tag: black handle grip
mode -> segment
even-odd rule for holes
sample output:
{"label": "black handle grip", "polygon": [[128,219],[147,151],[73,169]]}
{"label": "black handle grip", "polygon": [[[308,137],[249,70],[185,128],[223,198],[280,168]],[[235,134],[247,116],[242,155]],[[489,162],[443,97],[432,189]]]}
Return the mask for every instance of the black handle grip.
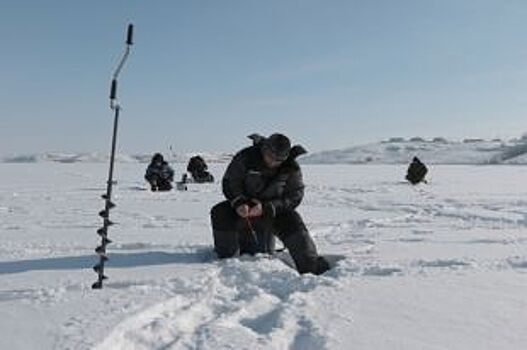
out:
{"label": "black handle grip", "polygon": [[127,35],[127,39],[126,44],[128,45],[132,45],[133,43],[132,38],[133,40],[133,24],[129,24],[128,27]]}
{"label": "black handle grip", "polygon": [[113,100],[116,98],[117,84],[117,80],[115,79],[113,79],[111,84],[110,99]]}

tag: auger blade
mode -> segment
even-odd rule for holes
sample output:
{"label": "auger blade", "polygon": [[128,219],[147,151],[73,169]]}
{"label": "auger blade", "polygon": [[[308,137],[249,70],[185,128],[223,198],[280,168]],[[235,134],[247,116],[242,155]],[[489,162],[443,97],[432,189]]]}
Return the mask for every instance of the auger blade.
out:
{"label": "auger blade", "polygon": [[102,237],[106,237],[107,235],[107,228],[105,227],[103,227],[97,230],[97,234]]}

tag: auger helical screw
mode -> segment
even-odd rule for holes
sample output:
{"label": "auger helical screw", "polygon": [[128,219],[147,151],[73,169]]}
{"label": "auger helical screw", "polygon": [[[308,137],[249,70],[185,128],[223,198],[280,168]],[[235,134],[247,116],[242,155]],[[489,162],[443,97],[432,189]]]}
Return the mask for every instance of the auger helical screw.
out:
{"label": "auger helical screw", "polygon": [[125,51],[112,77],[110,93],[110,107],[114,112],[114,119],[109,171],[107,183],[107,188],[106,193],[101,196],[105,201],[105,206],[103,210],[99,212],[99,216],[103,219],[103,226],[97,230],[97,234],[101,237],[101,243],[95,250],[99,257],[99,262],[93,268],[98,275],[98,280],[92,285],[92,289],[102,289],[104,280],[108,278],[104,274],[105,263],[108,259],[106,252],[106,246],[112,242],[108,237],[108,229],[113,223],[110,219],[110,210],[116,206],[111,200],[112,192],[112,186],[116,183],[113,179],[113,175],[117,135],[120,106],[117,100],[117,78],[128,57],[132,43],[133,33],[133,25],[129,23],[127,31],[127,38]]}

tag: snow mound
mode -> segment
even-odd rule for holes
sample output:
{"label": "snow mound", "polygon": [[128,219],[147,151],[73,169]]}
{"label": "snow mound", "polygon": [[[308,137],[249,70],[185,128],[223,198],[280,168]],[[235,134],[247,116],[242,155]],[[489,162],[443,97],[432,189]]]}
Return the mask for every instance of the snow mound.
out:
{"label": "snow mound", "polygon": [[[69,153],[50,152],[39,154],[22,154],[5,157],[2,161],[5,163],[36,163],[45,162],[68,163],[107,163],[109,160],[109,154],[96,152],[90,153]],[[198,154],[202,156],[207,163],[223,163],[228,161],[232,158],[232,154],[224,153],[193,152],[193,153],[165,155],[165,159],[171,163],[186,163],[193,156]],[[115,155],[117,163],[149,163],[153,154],[135,154],[131,155],[119,153]]]}
{"label": "snow mound", "polygon": [[[476,139],[465,139],[461,141],[450,141],[440,137],[429,140],[419,137],[414,137],[407,140],[402,138],[396,137],[376,143],[355,146],[344,149],[324,151],[318,152],[301,157],[300,161],[305,164],[408,164],[413,157],[417,156],[427,164],[453,164],[462,165],[505,164],[523,165],[527,164],[527,135],[520,138],[507,141],[497,139],[490,140]],[[35,163],[46,162],[69,163],[107,163],[110,159],[108,153],[67,153],[50,152],[39,154],[20,154],[3,158],[3,163]],[[192,156],[201,155],[207,163],[228,163],[233,155],[232,153],[216,152],[205,152],[173,153],[165,152],[164,157],[170,163],[187,163]],[[118,163],[149,163],[153,154],[128,154],[120,153],[115,156]]]}
{"label": "snow mound", "polygon": [[508,141],[496,140],[467,139],[455,142],[440,137],[429,141],[416,137],[408,140],[400,138],[392,138],[386,141],[352,147],[344,149],[319,152],[303,157],[301,161],[307,164],[407,164],[414,156],[418,156],[424,163],[438,164],[527,164],[527,138]]}

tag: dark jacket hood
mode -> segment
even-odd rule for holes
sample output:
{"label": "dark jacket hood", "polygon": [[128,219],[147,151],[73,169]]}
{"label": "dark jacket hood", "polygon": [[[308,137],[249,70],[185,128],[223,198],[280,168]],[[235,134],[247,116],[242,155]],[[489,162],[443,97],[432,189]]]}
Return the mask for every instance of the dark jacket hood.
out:
{"label": "dark jacket hood", "polygon": [[[290,153],[288,158],[287,161],[291,160],[295,160],[298,157],[302,155],[307,153],[307,150],[302,146],[298,144],[291,147]],[[248,138],[252,140],[253,141],[253,145],[261,149],[267,139],[267,138],[261,135],[255,133],[248,136]]]}

